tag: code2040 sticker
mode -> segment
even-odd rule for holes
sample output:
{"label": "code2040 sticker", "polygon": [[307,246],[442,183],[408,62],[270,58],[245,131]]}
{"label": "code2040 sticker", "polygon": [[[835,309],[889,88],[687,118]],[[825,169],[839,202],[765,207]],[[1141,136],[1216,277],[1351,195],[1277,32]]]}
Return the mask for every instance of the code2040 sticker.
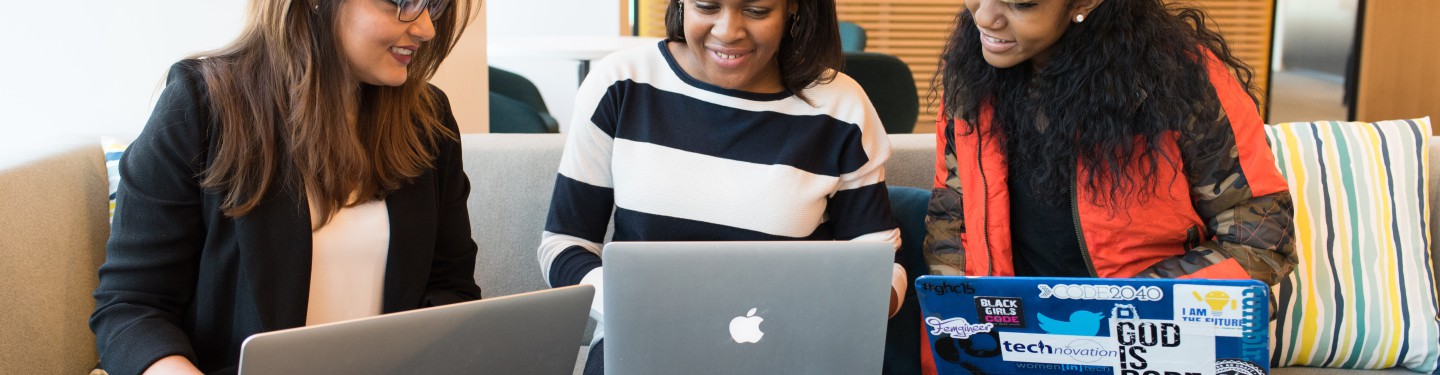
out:
{"label": "code2040 sticker", "polygon": [[1130,286],[1074,284],[1061,284],[1049,285],[1041,284],[1037,286],[1040,290],[1039,297],[1044,298],[1072,299],[1079,300],[1130,301],[1136,300],[1141,301],[1160,301],[1164,296],[1164,290],[1155,286]]}

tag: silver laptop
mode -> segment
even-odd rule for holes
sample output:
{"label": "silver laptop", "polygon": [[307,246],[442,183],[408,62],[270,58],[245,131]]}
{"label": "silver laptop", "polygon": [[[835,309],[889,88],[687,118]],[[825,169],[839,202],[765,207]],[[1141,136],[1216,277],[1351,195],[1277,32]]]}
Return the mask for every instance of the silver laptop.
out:
{"label": "silver laptop", "polygon": [[602,251],[605,268],[605,371],[610,374],[880,374],[882,365],[894,250],[888,242],[613,242]]}
{"label": "silver laptop", "polygon": [[540,291],[320,325],[257,334],[247,338],[242,345],[239,372],[244,375],[297,374],[572,374],[595,289],[588,285]]}

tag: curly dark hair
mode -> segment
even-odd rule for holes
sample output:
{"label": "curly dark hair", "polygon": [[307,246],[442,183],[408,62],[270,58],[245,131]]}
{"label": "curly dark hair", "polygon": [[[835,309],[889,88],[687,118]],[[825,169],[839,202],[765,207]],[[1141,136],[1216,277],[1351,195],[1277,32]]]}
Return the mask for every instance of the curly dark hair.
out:
{"label": "curly dark hair", "polygon": [[[1254,101],[1253,70],[1233,55],[1220,34],[1208,27],[1206,13],[1192,6],[1166,4],[1161,0],[1105,0],[1087,16],[1088,22],[1072,24],[1050,49],[1050,60],[1041,68],[1027,62],[1005,69],[993,67],[983,59],[979,32],[970,11],[962,8],[941,59],[940,81],[943,85],[944,116],[968,122],[967,135],[976,131],[982,106],[988,104],[995,110],[989,134],[981,134],[982,141],[1002,141],[1010,169],[1033,173],[1032,186],[1052,206],[1068,205],[1072,183],[1083,183],[1096,194],[1089,201],[1118,210],[1123,201],[1142,203],[1154,195],[1159,164],[1179,165],[1159,151],[1170,130],[1184,138],[1188,128],[1216,118],[1222,109],[1207,75],[1207,50],[1233,71]],[[1084,180],[1076,182],[1076,165],[1090,172]]]}

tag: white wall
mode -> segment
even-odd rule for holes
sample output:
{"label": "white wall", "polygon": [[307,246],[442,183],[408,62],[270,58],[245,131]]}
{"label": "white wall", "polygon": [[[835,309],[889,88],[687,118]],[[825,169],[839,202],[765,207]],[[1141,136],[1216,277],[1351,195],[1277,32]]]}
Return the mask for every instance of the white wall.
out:
{"label": "white wall", "polygon": [[[144,127],[169,65],[191,54],[221,47],[237,36],[245,19],[249,0],[153,0],[131,1],[83,0],[57,7],[54,2],[14,1],[6,3],[8,17],[0,25],[0,35],[7,35],[7,54],[0,62],[0,141],[21,142],[39,137],[85,135],[105,135],[131,139]],[[463,127],[471,130],[488,128],[488,80],[482,69],[477,74],[447,66],[435,83],[448,91]],[[457,52],[456,64],[472,67],[485,67],[483,12]]]}
{"label": "white wall", "polygon": [[[617,0],[487,0],[488,34],[491,39],[513,36],[609,36],[620,35],[621,2]],[[491,65],[520,74],[537,85],[552,115],[560,124],[562,129],[567,129],[573,113],[575,92],[578,85],[578,61],[546,59],[496,58],[489,59]]]}
{"label": "white wall", "polygon": [[1338,79],[1343,75],[1353,42],[1358,12],[1358,0],[1277,0],[1276,46],[1275,59],[1280,62],[1279,67],[1288,70],[1300,70],[1332,76]]}
{"label": "white wall", "polygon": [[195,52],[218,48],[237,35],[246,13],[246,0],[161,0],[127,1],[86,0],[58,7],[52,2],[13,1],[6,4],[8,17],[0,25],[0,35],[7,35],[8,53],[0,62],[0,73],[4,77],[0,87],[1,137],[12,139],[62,134],[109,135],[132,137],[141,130],[148,116],[168,67],[174,62]]}

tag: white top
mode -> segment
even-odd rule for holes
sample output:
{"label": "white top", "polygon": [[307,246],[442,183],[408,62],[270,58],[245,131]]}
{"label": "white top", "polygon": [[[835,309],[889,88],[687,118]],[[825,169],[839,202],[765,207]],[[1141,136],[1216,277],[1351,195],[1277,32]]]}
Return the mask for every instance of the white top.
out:
{"label": "white top", "polygon": [[[341,209],[327,225],[312,233],[313,250],[308,307],[306,321],[307,326],[379,315],[381,311],[383,284],[387,260],[390,231],[387,207],[383,199]],[[318,221],[312,208],[312,222]]]}

